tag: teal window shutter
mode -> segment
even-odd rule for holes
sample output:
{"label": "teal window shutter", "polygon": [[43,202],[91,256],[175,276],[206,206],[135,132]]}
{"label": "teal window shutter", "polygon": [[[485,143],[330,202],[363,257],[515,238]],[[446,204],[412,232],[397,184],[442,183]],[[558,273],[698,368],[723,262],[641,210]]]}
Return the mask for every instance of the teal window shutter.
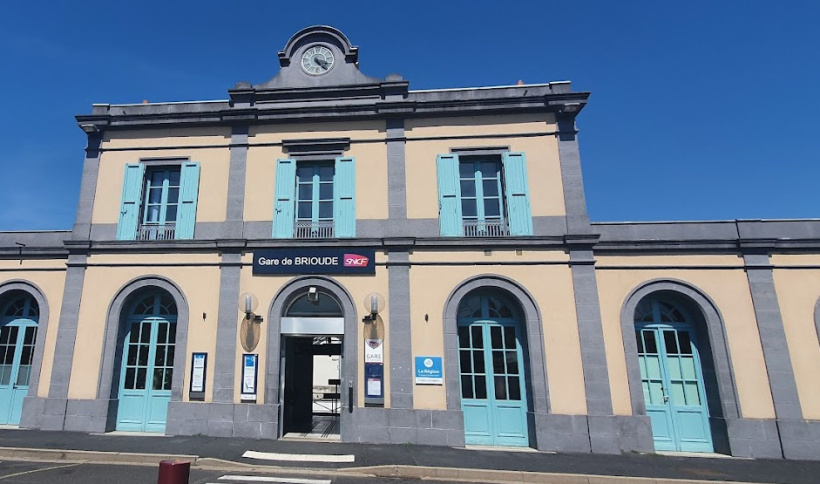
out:
{"label": "teal window shutter", "polygon": [[511,236],[533,235],[532,220],[529,198],[528,180],[524,153],[514,153],[508,152],[503,155],[504,176],[506,192],[507,211]]}
{"label": "teal window shutter", "polygon": [[355,186],[355,159],[347,157],[338,157],[335,161],[334,202],[334,221],[335,237],[340,238],[352,238],[356,236]]}
{"label": "teal window shutter", "polygon": [[294,203],[296,179],[296,164],[295,160],[289,159],[277,159],[274,205],[272,236],[274,238],[293,238],[294,234]]}
{"label": "teal window shutter", "polygon": [[463,235],[463,231],[460,188],[459,179],[459,155],[451,154],[449,155],[438,155],[437,160],[438,189],[439,195],[440,221],[440,232],[441,236],[459,236]]}
{"label": "teal window shutter", "polygon": [[196,162],[186,162],[181,165],[180,185],[179,212],[177,216],[175,235],[175,239],[193,239],[196,219],[197,204],[200,173],[200,164]]}
{"label": "teal window shutter", "polygon": [[125,169],[120,213],[117,231],[117,240],[135,240],[139,221],[140,202],[145,168],[143,164],[126,164]]}

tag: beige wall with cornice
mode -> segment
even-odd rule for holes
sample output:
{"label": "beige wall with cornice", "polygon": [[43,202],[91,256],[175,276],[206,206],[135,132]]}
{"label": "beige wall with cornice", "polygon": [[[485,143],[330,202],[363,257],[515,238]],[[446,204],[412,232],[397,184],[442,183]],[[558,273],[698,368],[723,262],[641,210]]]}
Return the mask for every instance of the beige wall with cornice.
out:
{"label": "beige wall with cornice", "polygon": [[[56,337],[60,318],[62,301],[65,284],[65,259],[45,259],[35,260],[0,260],[0,285],[13,281],[23,281],[33,284],[42,291],[48,305],[47,333],[38,330],[37,339],[45,338],[44,349],[39,382],[35,395],[45,398],[48,394],[56,344]],[[0,299],[0,307],[5,303],[6,299]],[[44,321],[38,321],[41,328]],[[42,269],[34,271],[29,269]]]}
{"label": "beige wall with cornice", "polygon": [[[757,325],[746,274],[735,256],[715,256],[619,257],[597,256],[597,276],[603,325],[614,410],[616,414],[631,415],[631,407],[621,327],[621,311],[630,292],[646,282],[658,279],[672,279],[682,281],[699,289],[716,304],[717,310],[722,317],[741,410],[743,418],[774,418],[774,409]],[[739,266],[735,269],[715,270],[666,268],[683,265],[706,266],[718,263]],[[619,270],[615,269],[601,270],[601,268],[622,265],[638,266],[642,264],[648,265],[643,269]],[[651,268],[652,263],[667,267],[655,269]]]}

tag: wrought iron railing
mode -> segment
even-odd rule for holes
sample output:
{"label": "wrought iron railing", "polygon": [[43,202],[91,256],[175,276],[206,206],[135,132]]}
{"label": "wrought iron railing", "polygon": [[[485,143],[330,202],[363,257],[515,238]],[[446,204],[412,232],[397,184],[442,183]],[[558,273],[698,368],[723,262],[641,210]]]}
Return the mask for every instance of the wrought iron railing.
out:
{"label": "wrought iron railing", "polygon": [[509,235],[509,230],[505,222],[505,221],[499,219],[481,220],[471,220],[463,220],[463,232],[465,237],[504,237]]}
{"label": "wrought iron railing", "polygon": [[175,237],[175,224],[169,224],[141,224],[138,229],[137,240],[145,241],[150,240],[173,240]]}
{"label": "wrought iron railing", "polygon": [[330,220],[314,221],[306,220],[297,220],[295,223],[295,238],[334,238],[334,222]]}

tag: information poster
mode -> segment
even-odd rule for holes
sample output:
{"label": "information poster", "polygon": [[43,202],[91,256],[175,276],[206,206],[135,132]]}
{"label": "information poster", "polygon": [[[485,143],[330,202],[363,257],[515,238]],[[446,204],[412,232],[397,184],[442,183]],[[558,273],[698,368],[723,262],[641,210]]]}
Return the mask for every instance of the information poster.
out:
{"label": "information poster", "polygon": [[382,383],[380,379],[376,378],[367,378],[367,393],[368,397],[382,397]]}
{"label": "information poster", "polygon": [[190,398],[196,400],[200,400],[204,399],[207,362],[207,353],[193,353],[191,366],[192,370],[191,375],[189,393]]}
{"label": "information poster", "polygon": [[245,401],[250,400],[256,400],[257,372],[258,358],[258,354],[245,354],[243,355],[241,400]]}
{"label": "information poster", "polygon": [[382,406],[384,403],[384,350],[383,339],[365,339],[365,379],[366,383],[365,388],[365,406]]}

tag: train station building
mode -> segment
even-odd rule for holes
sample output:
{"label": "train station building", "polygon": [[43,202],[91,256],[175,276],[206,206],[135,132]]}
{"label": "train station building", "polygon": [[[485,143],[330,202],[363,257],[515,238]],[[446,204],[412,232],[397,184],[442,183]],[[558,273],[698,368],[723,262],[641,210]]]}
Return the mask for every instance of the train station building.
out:
{"label": "train station building", "polygon": [[0,232],[0,424],[36,429],[99,432],[115,431],[264,438],[314,438],[354,442],[529,447],[545,451],[610,453],[670,450],[791,459],[820,459],[820,220],[741,220],[702,222],[590,223],[586,208],[577,130],[589,93],[574,90],[569,82],[414,91],[403,77],[372,78],[359,69],[358,50],[337,28],[316,25],[297,32],[278,53],[279,70],[269,81],[237,83],[222,101],[97,105],[76,118],[87,139],[76,220],[71,231]]}

